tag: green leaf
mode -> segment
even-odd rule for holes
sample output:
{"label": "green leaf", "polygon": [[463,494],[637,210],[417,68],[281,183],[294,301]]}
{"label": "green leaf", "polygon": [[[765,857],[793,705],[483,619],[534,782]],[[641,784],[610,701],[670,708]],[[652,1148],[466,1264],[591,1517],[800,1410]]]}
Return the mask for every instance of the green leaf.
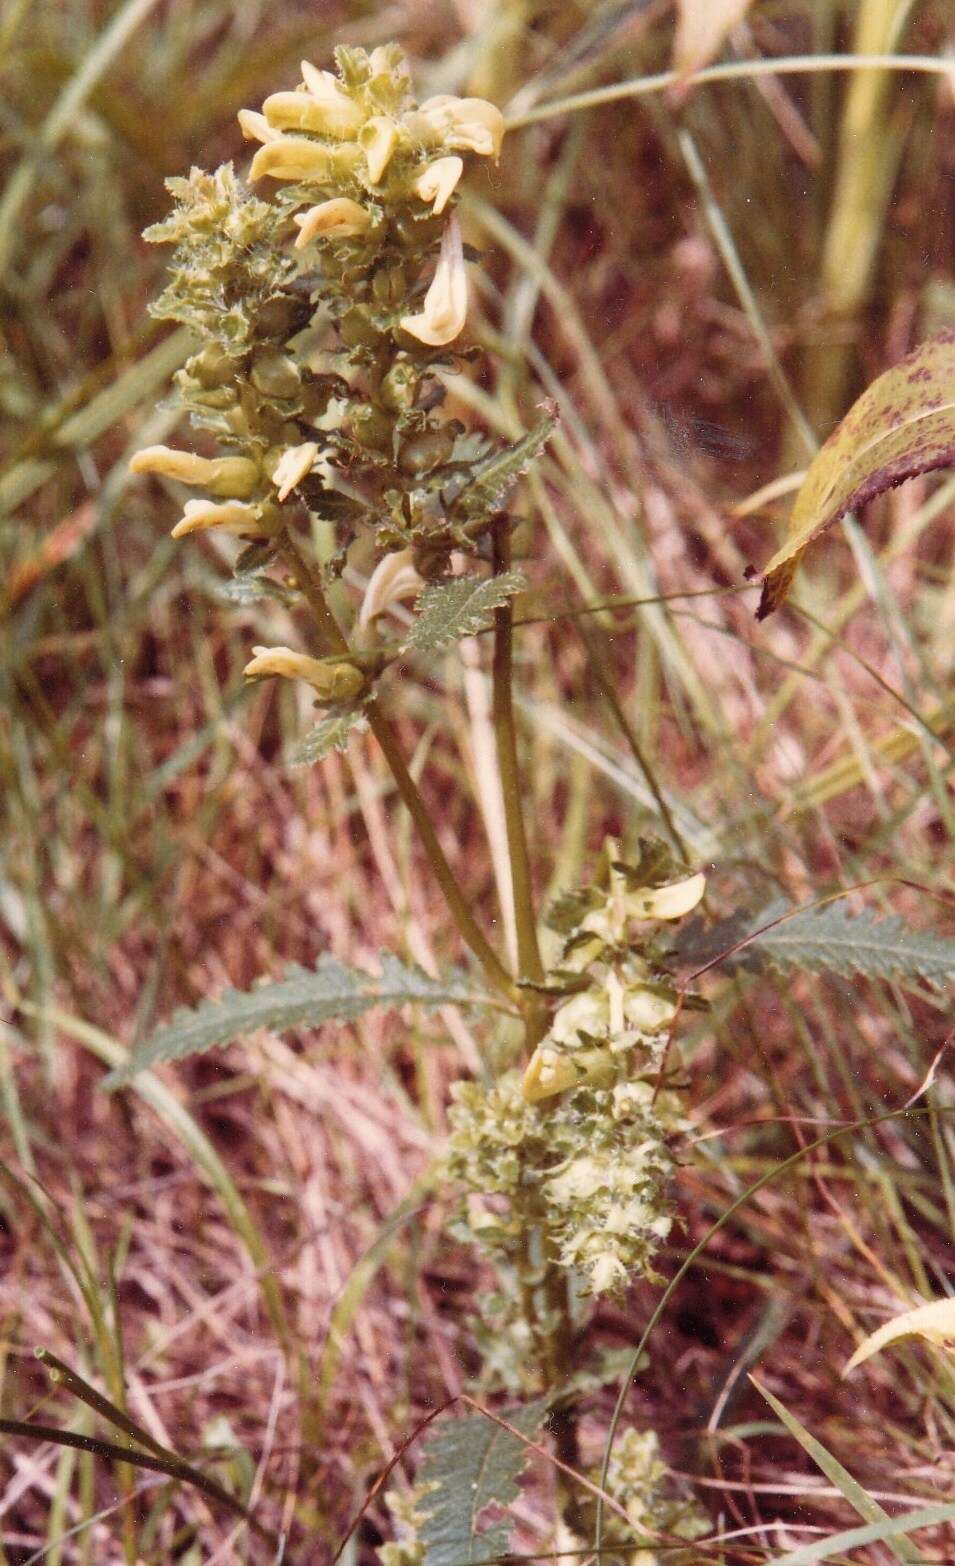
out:
{"label": "green leaf", "polygon": [[521,439],[497,452],[479,467],[474,476],[457,497],[453,508],[456,515],[472,520],[483,520],[494,515],[502,509],[510,492],[549,438],[556,424],[556,418],[549,414]]}
{"label": "green leaf", "polygon": [[949,330],[921,344],[916,350],[873,382],[856,402],[813,460],[796,498],[785,543],[762,570],[763,589],[756,618],[763,619],[784,601],[804,550],[823,531],[846,514],[913,476],[955,465],[955,332]]}
{"label": "green leaf", "polygon": [[[845,1499],[864,1520],[871,1523],[888,1521],[888,1515],[878,1502],[874,1500],[843,1466],[765,1386],[751,1376],[751,1382],[773,1409],[791,1434]],[[889,1551],[905,1566],[910,1566],[922,1559],[921,1552],[907,1539],[902,1539],[899,1544],[888,1543]]]}
{"label": "green leaf", "polygon": [[875,1523],[842,1531],[827,1538],[816,1540],[774,1559],[769,1566],[814,1566],[818,1563],[863,1547],[906,1536],[922,1529],[940,1526],[955,1519],[955,1504],[946,1503],[941,1505],[932,1505]]}
{"label": "green leaf", "polygon": [[145,1068],[189,1056],[265,1028],[279,1032],[298,1027],[314,1027],[331,1020],[350,1020],[377,1006],[398,1006],[411,1001],[433,1008],[446,1004],[483,1005],[484,998],[469,989],[463,976],[455,974],[439,981],[389,955],[383,955],[381,974],[377,977],[345,966],[336,959],[325,954],[312,971],[298,966],[289,969],[282,980],[258,985],[249,992],[227,991],[219,1000],[202,1002],[197,1008],[182,1008],[131,1054],[128,1063],[110,1073],[103,1085],[111,1091]]}
{"label": "green leaf", "polygon": [[[418,1479],[423,1486],[432,1486],[421,1506],[429,1511],[419,1533],[425,1548],[423,1566],[470,1566],[507,1557],[510,1525],[506,1518],[479,1532],[480,1515],[491,1502],[505,1508],[519,1496],[519,1479],[527,1457],[526,1445],[490,1418],[475,1414],[442,1423],[429,1441]],[[501,1417],[530,1440],[546,1415],[546,1401],[539,1400],[525,1406],[503,1410]]]}
{"label": "green leaf", "polygon": [[436,651],[478,631],[486,626],[495,609],[499,608],[524,587],[526,581],[520,572],[510,571],[489,578],[463,577],[446,582],[430,584],[419,595],[417,601],[418,612],[404,645],[405,651]]}
{"label": "green leaf", "polygon": [[289,756],[290,765],[309,765],[319,762],[334,750],[342,751],[346,748],[349,736],[356,728],[366,726],[362,708],[358,706],[353,708],[341,708],[330,711],[301,742]]}
{"label": "green leaf", "polygon": [[770,929],[761,929],[787,912],[787,905],[775,901],[755,917],[738,914],[702,932],[698,923],[687,927],[675,943],[679,960],[701,966],[752,935],[752,942],[726,962],[740,968],[762,961],[782,970],[793,969],[844,976],[861,975],[871,979],[920,980],[938,989],[955,979],[955,941],[908,928],[897,915],[878,919],[870,909],[854,917],[843,901],[797,910]]}

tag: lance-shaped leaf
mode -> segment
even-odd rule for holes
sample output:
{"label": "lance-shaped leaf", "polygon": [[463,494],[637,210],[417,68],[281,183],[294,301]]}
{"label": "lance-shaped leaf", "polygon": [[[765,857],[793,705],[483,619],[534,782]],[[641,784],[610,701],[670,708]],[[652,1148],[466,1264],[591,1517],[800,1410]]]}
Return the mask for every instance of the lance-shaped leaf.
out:
{"label": "lance-shaped leaf", "polygon": [[510,571],[486,578],[463,577],[444,583],[434,583],[425,588],[416,601],[418,612],[404,645],[405,650],[419,651],[436,651],[486,627],[494,611],[523,589],[526,581],[520,572]]}
{"label": "lance-shaped leaf", "polygon": [[763,619],[784,601],[804,550],[823,531],[846,514],[914,476],[955,464],[955,332],[949,330],[921,344],[915,351],[876,380],[856,402],[813,460],[795,500],[786,541],[762,570],[763,590],[756,618]]}
{"label": "lance-shaped leaf", "polygon": [[474,476],[461,491],[453,505],[454,513],[471,521],[488,519],[502,509],[512,489],[549,438],[556,424],[556,418],[549,414],[521,439],[497,452],[481,465]]}
{"label": "lance-shaped leaf", "polygon": [[[510,1526],[506,1519],[480,1531],[481,1514],[492,1503],[505,1508],[519,1496],[518,1481],[526,1461],[527,1449],[519,1437],[485,1416],[478,1414],[443,1422],[429,1442],[418,1478],[422,1485],[430,1487],[421,1507],[429,1513],[420,1529],[424,1566],[467,1566],[507,1559]],[[531,1440],[546,1413],[546,1402],[541,1400],[520,1408],[504,1410],[502,1415],[513,1428]]]}
{"label": "lance-shaped leaf", "polygon": [[703,967],[745,940],[748,944],[726,961],[729,968],[768,964],[783,971],[792,969],[845,976],[859,974],[871,979],[919,980],[938,989],[955,981],[955,940],[908,928],[897,915],[878,919],[870,909],[853,916],[844,902],[793,910],[788,918],[786,903],[774,902],[755,915],[738,914],[705,930],[696,921],[684,927],[675,944],[680,961]]}
{"label": "lance-shaped leaf", "polygon": [[743,17],[753,0],[678,0],[678,21],[674,47],[673,68],[685,78],[705,66],[716,56],[729,33]]}
{"label": "lance-shaped leaf", "polygon": [[430,1008],[451,1004],[483,1005],[484,997],[469,988],[466,979],[458,973],[437,980],[389,955],[382,956],[379,976],[352,969],[325,954],[312,971],[295,965],[279,981],[261,984],[247,992],[230,990],[217,1000],[204,1002],[194,1009],[182,1008],[131,1054],[128,1064],[108,1075],[103,1085],[111,1091],[145,1068],[201,1052],[264,1028],[280,1031],[354,1019],[375,1007],[418,1003]]}
{"label": "lance-shaped leaf", "polygon": [[955,1346],[955,1298],[946,1298],[907,1311],[891,1319],[863,1340],[845,1366],[843,1376],[892,1342],[910,1336],[918,1336],[938,1346]]}

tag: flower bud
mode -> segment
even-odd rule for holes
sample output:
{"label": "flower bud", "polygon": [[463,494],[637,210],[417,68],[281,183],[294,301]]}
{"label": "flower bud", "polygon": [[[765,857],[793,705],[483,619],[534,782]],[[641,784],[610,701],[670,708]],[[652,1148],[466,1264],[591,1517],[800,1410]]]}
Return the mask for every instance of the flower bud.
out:
{"label": "flower bud", "polygon": [[130,473],[155,473],[187,484],[205,486],[215,496],[245,499],[253,493],[259,481],[259,471],[257,465],[247,458],[231,457],[208,459],[191,452],[176,450],[160,445],[143,448],[134,455],[129,464]]}
{"label": "flower bud", "polygon": [[265,538],[273,536],[275,531],[275,521],[261,508],[242,501],[234,500],[218,504],[206,500],[194,499],[186,503],[183,516],[172,530],[171,536],[177,539],[195,532],[216,529],[231,535],[247,538]]}
{"label": "flower bud", "polygon": [[402,317],[400,323],[403,329],[428,346],[442,346],[454,340],[464,327],[468,305],[467,282],[460,225],[458,219],[452,215],[442,237],[438,266],[419,313]]}
{"label": "flower bud", "polygon": [[458,156],[448,156],[437,160],[428,165],[416,179],[413,187],[416,193],[423,201],[432,203],[432,211],[435,216],[443,212],[461,177],[464,167],[463,160]]}
{"label": "flower bud", "polygon": [[365,232],[371,223],[371,216],[363,206],[347,197],[337,197],[323,202],[292,218],[301,231],[295,239],[295,249],[302,249],[316,237],[325,236],[336,238],[354,237]]}
{"label": "flower bud", "polygon": [[353,701],[361,695],[365,687],[365,676],[352,662],[333,658],[317,658],[280,646],[275,648],[253,647],[254,656],[242,671],[247,680],[274,676],[305,681],[315,690],[321,701],[331,704]]}

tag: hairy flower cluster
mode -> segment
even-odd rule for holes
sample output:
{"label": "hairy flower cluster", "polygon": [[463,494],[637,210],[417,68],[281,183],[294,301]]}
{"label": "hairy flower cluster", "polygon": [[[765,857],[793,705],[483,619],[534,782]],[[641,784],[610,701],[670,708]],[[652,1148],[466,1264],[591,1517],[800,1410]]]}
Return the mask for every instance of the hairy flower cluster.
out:
{"label": "hairy flower cluster", "polygon": [[[711,1530],[709,1521],[693,1497],[680,1493],[660,1455],[658,1436],[654,1430],[640,1432],[628,1427],[613,1445],[605,1490],[627,1511],[629,1525],[615,1512],[607,1508],[604,1513],[603,1542],[607,1552],[600,1557],[607,1566],[695,1566],[699,1553],[690,1549],[683,1551],[674,1540],[696,1541]],[[635,1542],[661,1534],[665,1540],[658,1549],[648,1545],[635,1547]],[[592,1503],[584,1507],[585,1518],[594,1513]],[[599,1483],[600,1473],[597,1469],[590,1476]]]}
{"label": "hairy flower cluster", "polygon": [[[216,437],[221,453],[211,457],[162,446],[150,446],[133,457],[132,472],[165,476],[205,491],[187,503],[173,536],[212,529],[252,542],[239,561],[245,570],[265,570],[295,508],[329,524],[340,544],[332,569],[341,569],[349,543],[361,526],[372,530],[377,554],[400,553],[400,566],[375,582],[374,615],[447,570],[452,550],[475,554],[500,509],[505,485],[488,477],[503,452],[440,413],[446,390],[437,372],[454,366],[466,320],[468,293],[461,229],[452,209],[467,159],[498,157],[505,125],[499,111],[485,100],[442,95],[416,104],[402,52],[391,44],[371,51],[343,47],[336,52],[337,75],[303,61],[300,85],[238,115],[244,136],[258,145],[245,184],[230,165],[167,182],[177,204],[169,217],[146,231],[147,240],[175,245],[168,285],[151,312],[190,326],[202,343],[177,376],[178,397],[197,427]],[[358,695],[325,696],[326,679],[286,649],[262,649],[247,667],[249,677],[277,674],[310,680],[322,700],[340,706]],[[353,665],[350,684],[363,691],[367,671]],[[344,691],[350,678],[340,667],[333,682]]]}
{"label": "hairy flower cluster", "polygon": [[631,925],[677,918],[696,905],[703,893],[704,877],[677,871],[660,845],[646,843],[638,865],[621,864],[611,843],[605,853],[603,883],[564,898],[553,916],[565,937],[563,963],[552,978],[576,991],[558,1005],[550,1027],[522,1076],[510,1071],[489,1087],[476,1082],[460,1083],[454,1091],[447,1165],[449,1174],[469,1192],[465,1233],[490,1255],[512,1269],[521,1267],[531,1226],[541,1226],[548,1256],[580,1275],[593,1295],[619,1290],[632,1274],[653,1277],[652,1256],[671,1226],[666,1187],[674,1166],[668,1140],[682,1123],[678,1098],[661,1079],[669,1027],[678,1009],[675,986],[655,960],[650,932],[634,935]]}

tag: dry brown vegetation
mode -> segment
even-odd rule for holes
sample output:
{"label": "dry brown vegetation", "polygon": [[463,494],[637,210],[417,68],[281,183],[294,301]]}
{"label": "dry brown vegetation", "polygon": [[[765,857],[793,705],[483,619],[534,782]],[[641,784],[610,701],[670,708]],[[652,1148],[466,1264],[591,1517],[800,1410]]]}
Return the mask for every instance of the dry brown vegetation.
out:
{"label": "dry brown vegetation", "polygon": [[[424,1181],[455,1076],[479,1069],[481,1040],[459,1014],[386,1016],[285,1038],[261,1036],[160,1073],[162,1095],[100,1092],[103,1067],[175,1008],[327,952],[372,967],[379,948],[438,965],[462,958],[375,746],[365,735],[318,769],[285,770],[282,754],[310,717],[291,689],[240,689],[251,642],[294,635],[286,610],[222,604],[225,558],[213,543],[180,550],[166,536],[175,513],[167,490],[126,480],[129,451],[175,427],[161,403],[174,356],[145,312],[165,259],[137,236],[166,209],[163,176],[243,154],[233,113],[291,79],[302,51],[324,64],[335,42],[402,41],[428,91],[475,89],[516,107],[666,68],[673,35],[668,6],[516,5],[139,5],[141,19],[54,137],[42,131],[111,16],[106,5],[8,0],[0,20],[5,82],[0,149],[17,204],[1,199],[0,746],[3,834],[0,861],[0,1290],[4,1416],[111,1438],[33,1356],[38,1345],[57,1355],[181,1455],[234,1446],[214,1470],[227,1484],[253,1481],[254,1511],[288,1538],[287,1561],[328,1561],[379,1474],[427,1413],[479,1374],[467,1327],[475,1264],[444,1235],[447,1202]],[[786,501],[736,517],[733,505],[806,459],[777,391],[780,372],[822,435],[856,392],[924,333],[955,320],[952,81],[915,73],[892,76],[854,161],[892,163],[884,201],[869,198],[848,243],[871,244],[874,262],[850,311],[826,313],[823,262],[846,150],[839,137],[851,76],[819,73],[624,100],[513,131],[499,167],[472,179],[465,221],[485,256],[470,330],[489,355],[456,395],[460,416],[511,434],[546,396],[559,400],[561,431],[524,489],[532,589],[517,650],[539,896],[574,883],[604,836],[652,824],[662,790],[693,858],[707,865],[712,915],[868,884],[855,900],[953,934],[953,479],[944,473],[899,489],[817,549],[792,608],[757,628],[743,568],[771,552]],[[895,1311],[952,1289],[955,1208],[950,1084],[942,1068],[921,1116],[861,1128],[794,1163],[726,1220],[670,1299],[627,1407],[726,1527],[750,1529],[729,1559],[758,1561],[858,1520],[746,1379],[751,1369],[889,1513],[952,1497],[955,1382],[937,1351],[907,1347],[839,1380],[857,1339]],[[902,1107],[918,1090],[951,1028],[945,999],[860,980],[727,975],[703,981],[714,1010],[680,1024],[697,1138],[684,1150],[670,1271],[748,1185],[826,1130]],[[76,1450],[4,1436],[0,1469],[0,1562],[240,1561],[264,1549],[211,1500]],[[499,918],[483,822],[469,801],[483,696],[452,657],[429,681],[405,681],[395,705],[447,852],[488,926]],[[742,53],[793,54],[851,48],[854,5],[758,4],[734,44]],[[653,779],[637,764],[565,609],[610,597],[663,600],[597,620],[604,663]],[[919,0],[903,32],[905,52],[935,57],[955,44],[946,0]],[[607,1346],[635,1345],[659,1292],[645,1284],[595,1322]],[[344,1558],[370,1563],[387,1518],[373,1499]],[[757,306],[740,303],[713,228],[720,213]],[[615,1391],[589,1403],[584,1436],[596,1461]],[[918,1535],[925,1561],[955,1561],[955,1530]],[[531,1550],[545,1463],[517,1509]],[[709,184],[693,184],[678,130],[691,137]],[[894,1560],[884,1543],[836,1559]]]}

